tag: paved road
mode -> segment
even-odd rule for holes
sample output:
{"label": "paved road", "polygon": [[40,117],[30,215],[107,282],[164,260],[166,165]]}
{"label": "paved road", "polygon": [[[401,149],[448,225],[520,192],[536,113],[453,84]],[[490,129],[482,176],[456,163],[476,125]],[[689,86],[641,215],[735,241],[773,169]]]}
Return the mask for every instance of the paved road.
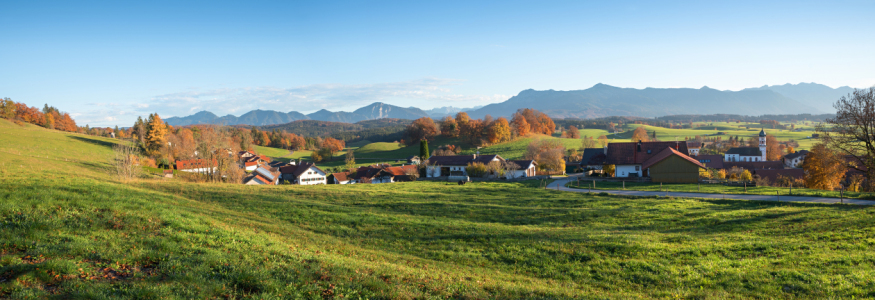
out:
{"label": "paved road", "polygon": [[[593,192],[602,192],[619,195],[640,196],[666,196],[690,198],[730,199],[766,201],[798,202],[821,203],[840,203],[842,199],[836,198],[794,196],[758,195],[720,194],[673,192],[640,191],[620,190],[593,190]],[[548,185],[548,189],[573,192],[588,192],[588,189],[577,189],[565,187],[566,183],[576,180],[577,176],[571,176],[567,178],[557,180]],[[867,205],[875,205],[875,201],[870,200],[844,199],[844,203],[848,204]]]}

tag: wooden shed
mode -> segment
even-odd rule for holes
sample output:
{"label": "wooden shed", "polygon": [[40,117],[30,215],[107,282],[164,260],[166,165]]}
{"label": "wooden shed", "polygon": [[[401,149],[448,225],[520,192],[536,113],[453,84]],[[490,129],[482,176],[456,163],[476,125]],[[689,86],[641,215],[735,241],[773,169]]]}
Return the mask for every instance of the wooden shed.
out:
{"label": "wooden shed", "polygon": [[700,162],[673,148],[667,148],[643,163],[642,168],[647,171],[653,182],[670,183],[695,183],[699,180],[699,168],[705,168]]}

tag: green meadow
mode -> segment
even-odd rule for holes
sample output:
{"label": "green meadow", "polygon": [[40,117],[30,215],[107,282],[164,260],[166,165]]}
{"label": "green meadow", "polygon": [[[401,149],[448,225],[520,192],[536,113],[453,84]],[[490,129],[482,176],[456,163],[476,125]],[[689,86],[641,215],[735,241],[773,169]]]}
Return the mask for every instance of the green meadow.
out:
{"label": "green meadow", "polygon": [[582,180],[578,183],[577,181],[567,184],[566,187],[585,189],[589,189],[594,186],[593,190],[619,190],[652,191],[684,192],[697,193],[722,194],[738,194],[761,195],[788,196],[804,196],[838,198],[846,198],[875,200],[875,194],[862,192],[847,192],[819,190],[815,189],[762,186],[755,187],[735,186],[729,186],[721,184],[687,184],[665,183],[664,184],[648,182],[607,182]]}
{"label": "green meadow", "polygon": [[310,186],[254,186],[188,183],[149,175],[131,182],[120,182],[110,176],[109,160],[115,140],[46,130],[30,125],[20,126],[0,119],[0,267],[0,299],[542,299],[715,298],[875,298],[875,209],[861,206],[616,196],[538,189],[539,182],[451,184],[436,182]]}

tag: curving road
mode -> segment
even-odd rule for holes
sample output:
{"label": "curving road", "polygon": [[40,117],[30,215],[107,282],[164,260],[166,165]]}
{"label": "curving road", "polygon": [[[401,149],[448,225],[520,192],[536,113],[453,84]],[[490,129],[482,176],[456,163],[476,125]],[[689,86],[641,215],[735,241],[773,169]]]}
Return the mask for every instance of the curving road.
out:
{"label": "curving road", "polygon": [[[593,190],[600,193],[603,192],[611,194],[633,196],[665,196],[689,198],[728,199],[764,201],[799,202],[818,203],[823,203],[830,204],[843,202],[838,198],[813,197],[801,196],[795,196],[757,195],[721,194],[674,192],[640,191],[622,190],[601,190]],[[565,184],[576,180],[578,176],[573,175],[566,178],[557,180],[549,184],[547,188],[561,191],[585,193],[590,191],[587,189],[577,189],[565,187]],[[870,200],[844,199],[843,203],[847,204],[866,205],[875,205],[875,201]]]}

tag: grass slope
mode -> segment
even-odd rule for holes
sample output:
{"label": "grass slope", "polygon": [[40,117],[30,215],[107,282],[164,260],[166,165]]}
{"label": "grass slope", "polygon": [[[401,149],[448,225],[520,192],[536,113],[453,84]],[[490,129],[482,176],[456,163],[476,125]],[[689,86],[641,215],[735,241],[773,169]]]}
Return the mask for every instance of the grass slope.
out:
{"label": "grass slope", "polygon": [[532,137],[519,138],[509,142],[484,147],[480,149],[474,149],[464,150],[461,154],[472,154],[478,151],[482,154],[497,154],[506,159],[510,159],[514,160],[523,158],[528,144],[534,140],[539,139],[553,139],[558,140],[568,149],[572,148],[577,149],[581,148],[582,144],[582,139],[577,139],[563,138],[544,136],[530,136]]}
{"label": "grass slope", "polygon": [[148,178],[125,184],[107,176],[111,140],[44,130],[30,126],[20,127],[0,119],[0,259],[0,298],[20,299],[53,298],[129,299],[134,298],[256,298],[260,299],[433,298],[480,299],[561,298],[875,298],[875,229],[875,210],[858,206],[659,198],[628,198],[560,192],[535,188],[537,183],[481,183],[462,186],[431,182],[341,186],[258,186],[199,184]]}
{"label": "grass slope", "polygon": [[[668,183],[662,184],[649,182],[645,183],[637,182],[614,182],[600,181],[595,184],[595,190],[620,190],[651,191],[686,192],[697,193],[724,194],[774,195],[779,196],[787,195],[798,196],[812,196],[819,197],[838,198],[842,197],[847,198],[875,200],[873,193],[857,192],[844,192],[841,196],[839,191],[831,191],[802,188],[796,188],[778,187],[763,186],[755,187],[733,186],[726,186],[722,184],[680,184]],[[592,181],[581,180],[579,187],[575,181],[566,185],[572,188],[589,189],[592,185]]]}
{"label": "grass slope", "polygon": [[357,156],[366,157],[370,154],[379,153],[377,152],[393,151],[398,150],[403,148],[397,143],[383,142],[377,142],[373,143],[370,143],[355,149],[355,153]]}

